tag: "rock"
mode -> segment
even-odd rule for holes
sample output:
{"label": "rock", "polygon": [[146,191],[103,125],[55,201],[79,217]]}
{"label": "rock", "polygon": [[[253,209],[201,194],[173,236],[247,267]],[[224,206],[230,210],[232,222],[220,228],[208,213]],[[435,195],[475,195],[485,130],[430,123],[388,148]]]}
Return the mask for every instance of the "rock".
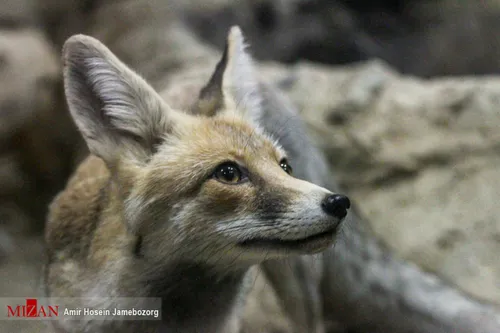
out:
{"label": "rock", "polygon": [[79,142],[73,124],[64,108],[60,71],[59,56],[41,33],[30,28],[0,30],[0,105],[0,160],[2,164],[0,168],[0,201],[12,201],[26,215],[32,220],[32,228],[40,230],[43,224],[48,202],[64,183],[66,178],[71,171],[76,148]]}
{"label": "rock", "polygon": [[178,8],[184,4],[178,1],[142,0],[125,0],[119,1],[101,0],[77,2],[73,0],[66,3],[62,7],[59,1],[40,0],[39,5],[46,28],[56,44],[61,47],[65,40],[74,34],[82,33],[95,37],[104,43],[122,60],[156,86],[162,85],[159,81],[165,82],[167,73],[198,65],[217,59],[217,54],[208,46],[195,39],[182,23],[178,14]]}
{"label": "rock", "polygon": [[500,80],[496,78],[476,78],[423,80],[401,76],[379,61],[334,70],[310,64],[299,64],[290,73],[274,70],[275,82],[289,82],[283,88],[298,105],[315,141],[322,148],[338,178],[357,204],[376,235],[400,256],[416,263],[479,299],[500,304],[500,262],[496,256],[500,251],[500,213],[497,203],[500,197],[500,171],[498,171],[500,140],[498,129],[500,122]]}
{"label": "rock", "polygon": [[46,109],[51,107],[50,95],[56,83],[60,81],[59,76],[59,70],[58,57],[52,48],[47,43],[44,37],[39,32],[29,29],[20,30],[0,30],[0,137],[1,142],[12,136],[27,123],[35,122],[38,109]]}
{"label": "rock", "polygon": [[33,25],[37,21],[36,16],[36,7],[33,1],[29,0],[3,0],[0,4],[0,26],[4,28],[14,28]]}

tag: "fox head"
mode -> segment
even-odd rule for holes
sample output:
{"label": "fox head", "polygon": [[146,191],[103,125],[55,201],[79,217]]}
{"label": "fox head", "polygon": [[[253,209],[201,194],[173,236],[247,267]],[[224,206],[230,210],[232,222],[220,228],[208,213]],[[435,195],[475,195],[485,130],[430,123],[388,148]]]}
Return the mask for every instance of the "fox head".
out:
{"label": "fox head", "polygon": [[224,53],[209,82],[202,90],[192,112],[184,112],[172,109],[149,84],[124,64],[96,39],[81,35],[72,36],[65,44],[63,50],[65,91],[70,112],[91,151],[105,162],[111,174],[111,186],[117,206],[116,214],[120,215],[130,233],[141,240],[140,255],[155,260],[171,260],[236,265],[296,254],[311,254],[326,249],[332,242],[340,224],[346,215],[350,205],[348,198],[308,182],[293,177],[292,161],[288,161],[286,153],[276,140],[267,135],[258,125],[261,108],[261,97],[256,73],[239,27],[233,27],[230,31]]}

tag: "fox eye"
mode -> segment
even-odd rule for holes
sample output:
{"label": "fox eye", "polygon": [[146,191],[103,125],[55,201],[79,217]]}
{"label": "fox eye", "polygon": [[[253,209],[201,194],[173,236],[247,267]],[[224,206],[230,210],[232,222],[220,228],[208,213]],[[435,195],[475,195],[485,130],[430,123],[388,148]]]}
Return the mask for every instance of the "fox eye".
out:
{"label": "fox eye", "polygon": [[216,179],[222,182],[231,184],[235,184],[239,183],[244,180],[243,174],[239,166],[235,163],[229,162],[225,162],[217,167],[213,175]]}
{"label": "fox eye", "polygon": [[293,170],[291,166],[289,164],[287,160],[288,159],[282,159],[280,162],[280,166],[284,171],[290,175],[292,175]]}

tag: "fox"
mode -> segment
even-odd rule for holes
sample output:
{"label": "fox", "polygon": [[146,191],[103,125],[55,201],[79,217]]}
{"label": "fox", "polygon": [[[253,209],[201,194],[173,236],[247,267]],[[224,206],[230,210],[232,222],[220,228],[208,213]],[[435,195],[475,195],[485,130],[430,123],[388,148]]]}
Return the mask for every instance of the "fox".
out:
{"label": "fox", "polygon": [[[78,35],[70,38],[63,48],[64,80],[69,112],[82,133],[92,154],[82,163],[50,206],[45,233],[46,249],[42,292],[51,299],[83,302],[72,307],[133,308],[140,297],[161,296],[162,321],[121,321],[97,320],[84,316],[77,320],[67,320],[62,316],[48,322],[56,332],[163,332],[321,333],[343,331],[384,333],[500,333],[500,313],[497,307],[475,300],[439,278],[396,256],[372,235],[354,201],[330,194],[343,192],[324,155],[312,141],[296,107],[277,82],[270,82],[259,76],[240,29],[236,27],[228,35],[225,50],[214,69],[194,64],[181,73],[169,72],[157,92],[94,38]],[[329,216],[322,208],[331,204],[339,208]],[[309,237],[323,230],[330,230],[331,236]],[[220,156],[228,156],[229,165],[216,164]]]}
{"label": "fox", "polygon": [[78,320],[59,319],[51,322],[57,331],[74,333],[125,332],[173,332],[236,333],[242,330],[241,319],[260,264],[297,256],[314,256],[331,247],[337,238],[351,207],[350,197],[294,176],[294,162],[276,136],[262,128],[264,96],[254,62],[240,28],[234,25],[229,31],[224,51],[211,76],[188,108],[175,109],[144,79],[115,56],[104,44],[90,36],[74,35],[65,42],[62,53],[65,96],[70,114],[91,152],[50,205],[45,234],[47,253],[43,284],[46,297],[77,299],[75,307],[126,308],[141,305],[131,303],[134,298],[161,298],[161,320],[126,321],[100,320],[84,317]]}

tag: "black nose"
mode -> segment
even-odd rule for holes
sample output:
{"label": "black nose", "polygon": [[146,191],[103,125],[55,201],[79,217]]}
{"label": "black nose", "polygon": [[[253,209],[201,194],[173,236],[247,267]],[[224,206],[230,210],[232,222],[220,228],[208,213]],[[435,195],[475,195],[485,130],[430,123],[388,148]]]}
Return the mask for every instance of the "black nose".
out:
{"label": "black nose", "polygon": [[328,214],[340,219],[344,218],[347,214],[347,209],[349,209],[351,204],[349,198],[346,196],[337,194],[333,194],[328,196],[323,200],[322,205],[323,210]]}

